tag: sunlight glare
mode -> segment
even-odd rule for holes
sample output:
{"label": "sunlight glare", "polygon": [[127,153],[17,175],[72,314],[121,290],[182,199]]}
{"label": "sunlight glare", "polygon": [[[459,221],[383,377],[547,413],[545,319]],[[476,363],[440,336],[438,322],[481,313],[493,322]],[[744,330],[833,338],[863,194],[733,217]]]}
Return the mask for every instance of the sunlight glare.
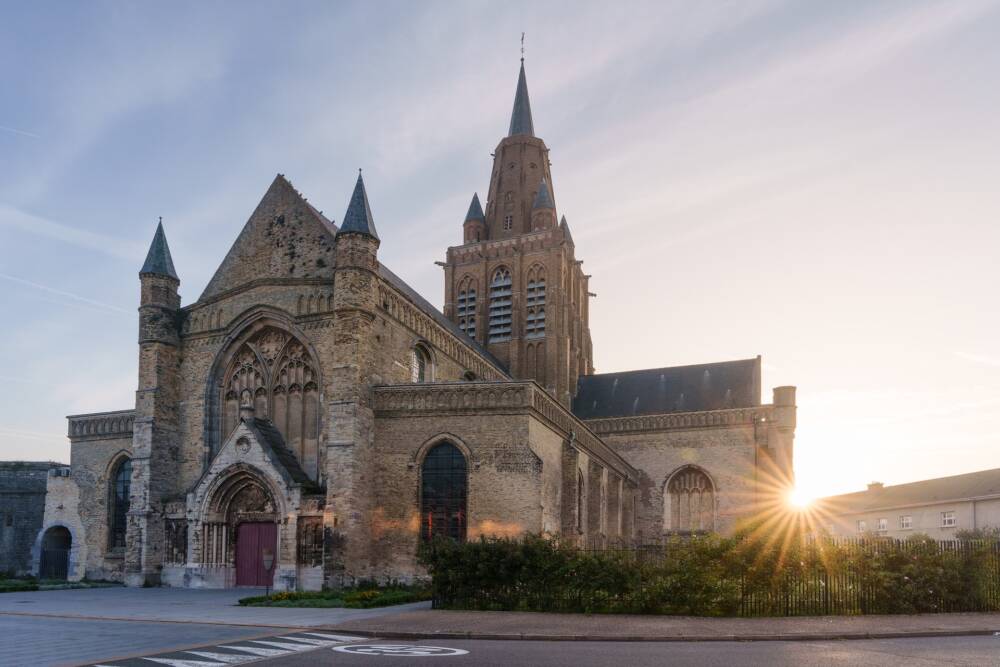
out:
{"label": "sunlight glare", "polygon": [[806,508],[814,499],[801,488],[793,488],[788,495],[788,501],[794,508],[802,509]]}

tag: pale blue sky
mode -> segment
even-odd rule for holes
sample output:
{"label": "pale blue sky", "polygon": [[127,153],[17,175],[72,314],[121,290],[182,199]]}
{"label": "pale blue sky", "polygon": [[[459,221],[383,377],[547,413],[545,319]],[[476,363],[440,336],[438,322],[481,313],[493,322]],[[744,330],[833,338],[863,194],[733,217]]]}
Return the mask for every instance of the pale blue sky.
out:
{"label": "pale blue sky", "polygon": [[327,216],[341,219],[359,166],[364,169],[385,263],[440,306],[444,249],[461,241],[461,222],[473,190],[486,194],[493,147],[506,130],[516,80],[519,33],[527,32],[527,71],[536,131],[550,146],[556,204],[569,220],[594,291],[592,329],[599,372],[764,356],[766,397],[775,384],[799,385],[798,476],[816,494],[858,489],[873,478],[889,483],[1000,466],[1000,363],[997,250],[1000,246],[1000,2],[501,2],[261,3],[5,2],[0,11],[0,458],[68,459],[65,414],[132,407],[136,379],[137,273],[158,218],[162,214],[186,304],[196,299],[273,177],[281,171]]}

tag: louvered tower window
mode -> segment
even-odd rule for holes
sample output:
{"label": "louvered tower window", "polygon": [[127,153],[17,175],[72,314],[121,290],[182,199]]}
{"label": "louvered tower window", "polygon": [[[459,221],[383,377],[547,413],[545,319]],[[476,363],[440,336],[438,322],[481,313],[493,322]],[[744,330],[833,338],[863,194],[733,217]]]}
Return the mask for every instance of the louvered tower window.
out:
{"label": "louvered tower window", "polygon": [[463,283],[458,296],[456,312],[459,328],[474,339],[476,335],[476,318],[477,292],[472,282],[466,279]]}
{"label": "louvered tower window", "polygon": [[512,281],[510,271],[502,268],[497,270],[490,285],[489,298],[489,334],[488,343],[510,341],[512,330]]}
{"label": "louvered tower window", "polygon": [[546,284],[543,270],[539,267],[532,269],[529,273],[526,296],[526,315],[525,338],[539,338],[545,336],[545,320]]}

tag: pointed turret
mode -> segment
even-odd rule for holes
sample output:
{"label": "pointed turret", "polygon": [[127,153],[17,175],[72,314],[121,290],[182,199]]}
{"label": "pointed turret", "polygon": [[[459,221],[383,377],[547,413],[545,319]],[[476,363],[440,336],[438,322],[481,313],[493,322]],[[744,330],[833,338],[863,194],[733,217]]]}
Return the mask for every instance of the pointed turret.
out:
{"label": "pointed turret", "polygon": [[355,233],[367,235],[377,240],[379,239],[374,223],[361,173],[359,169],[359,175],[346,213],[341,226],[337,233],[338,236],[347,233]]}
{"label": "pointed turret", "polygon": [[533,123],[526,81],[523,57],[522,59],[508,136],[523,135],[534,136]]}
{"label": "pointed turret", "polygon": [[572,245],[574,245],[574,243],[565,215],[563,215],[560,222],[560,228],[563,232],[565,240]]}
{"label": "pointed turret", "polygon": [[545,178],[543,177],[540,183],[539,189],[533,203],[532,210],[547,209],[554,209],[555,207]]}
{"label": "pointed turret", "polygon": [[158,225],[144,263],[140,271],[140,275],[147,274],[161,275],[180,281],[175,271],[161,219]]}
{"label": "pointed turret", "polygon": [[478,193],[475,193],[470,204],[465,220],[466,222],[474,220],[485,221],[485,216],[480,201],[478,197]]}

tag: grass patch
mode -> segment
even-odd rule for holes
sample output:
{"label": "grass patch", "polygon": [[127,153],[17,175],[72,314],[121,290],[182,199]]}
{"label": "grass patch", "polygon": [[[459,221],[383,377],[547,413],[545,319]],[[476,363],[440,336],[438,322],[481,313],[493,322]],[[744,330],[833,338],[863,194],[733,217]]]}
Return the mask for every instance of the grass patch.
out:
{"label": "grass patch", "polygon": [[427,600],[431,597],[429,588],[421,586],[413,586],[395,585],[380,587],[368,585],[349,589],[303,592],[280,592],[265,596],[252,596],[238,600],[240,606],[259,606],[313,608],[356,608],[363,609],[389,606]]}
{"label": "grass patch", "polygon": [[8,575],[0,575],[0,593],[22,592],[54,590],[101,588],[123,586],[116,582],[93,580],[84,580],[72,582],[64,580],[37,579],[31,576],[17,577],[12,577]]}

